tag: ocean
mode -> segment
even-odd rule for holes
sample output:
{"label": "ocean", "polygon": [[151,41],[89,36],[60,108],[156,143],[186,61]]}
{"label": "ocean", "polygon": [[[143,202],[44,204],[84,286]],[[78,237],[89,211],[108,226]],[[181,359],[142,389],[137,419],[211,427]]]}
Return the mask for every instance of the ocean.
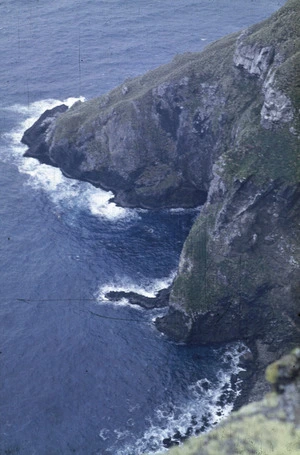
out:
{"label": "ocean", "polygon": [[246,347],[239,343],[216,347],[190,347],[173,343],[156,331],[152,320],[164,310],[145,310],[128,304],[125,299],[116,304],[104,296],[110,290],[130,290],[150,296],[171,283],[175,275],[182,245],[200,208],[150,211],[117,207],[110,199],[112,195],[89,184],[65,178],[59,170],[22,156],[27,148],[19,142],[23,133],[43,111],[63,102],[71,105],[78,99],[86,99],[103,94],[128,78],[132,78],[171,60],[178,53],[201,50],[209,42],[266,18],[283,4],[284,0],[125,0],[59,0],[46,1],[38,0],[6,0],[0,3],[1,62],[0,79],[0,250],[1,327],[0,338],[0,454],[43,455],[96,454],[133,455],[161,452],[191,434],[199,434],[209,430],[231,411],[243,384],[237,380],[239,357]]}

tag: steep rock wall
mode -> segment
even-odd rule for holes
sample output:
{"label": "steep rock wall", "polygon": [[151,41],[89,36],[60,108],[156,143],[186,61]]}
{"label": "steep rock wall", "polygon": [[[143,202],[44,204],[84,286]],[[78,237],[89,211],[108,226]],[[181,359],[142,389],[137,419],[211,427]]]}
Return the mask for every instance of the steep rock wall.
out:
{"label": "steep rock wall", "polygon": [[251,345],[258,355],[261,368],[300,339],[300,330],[300,140],[299,117],[300,107],[299,86],[300,45],[299,34],[300,4],[296,1],[289,2],[268,20],[243,32],[236,41],[233,61],[242,85],[248,79],[257,84],[256,95],[236,123],[231,126],[232,143],[214,162],[208,198],[186,241],[181,255],[178,273],[171,291],[169,313],[156,321],[157,327],[175,340],[193,343],[209,343],[243,339]]}
{"label": "steep rock wall", "polygon": [[274,358],[276,353],[299,338],[300,322],[299,297],[300,259],[299,255],[300,109],[300,4],[298,0],[288,0],[286,4],[269,19],[242,32],[231,35],[210,45],[202,52],[178,56],[170,63],[122,85],[106,95],[83,103],[77,103],[65,113],[50,113],[51,120],[43,117],[24,136],[23,141],[30,147],[26,154],[58,166],[69,176],[86,180],[114,192],[116,202],[123,206],[160,207],[194,206],[206,202],[185,243],[180,261],[178,274],[171,291],[169,313],[163,318],[156,319],[157,327],[175,340],[193,343],[209,343],[243,339],[252,344],[263,364]]}
{"label": "steep rock wall", "polygon": [[[30,147],[26,154],[59,166],[69,176],[89,181],[98,186],[112,190],[115,194],[115,201],[121,205],[156,208],[161,207],[196,206],[204,203],[212,177],[212,167],[217,158],[236,143],[235,133],[250,105],[260,104],[263,98],[261,81],[254,77],[243,77],[234,62],[236,55],[236,42],[239,34],[234,34],[208,46],[204,52],[184,54],[175,58],[171,63],[125,83],[106,95],[83,103],[78,102],[70,109],[55,119],[44,134],[43,143],[47,143],[48,149],[39,150],[25,132],[23,141]],[[260,58],[266,72],[270,65],[270,56]],[[262,53],[260,48],[252,52]],[[252,67],[260,64],[256,60]]]}

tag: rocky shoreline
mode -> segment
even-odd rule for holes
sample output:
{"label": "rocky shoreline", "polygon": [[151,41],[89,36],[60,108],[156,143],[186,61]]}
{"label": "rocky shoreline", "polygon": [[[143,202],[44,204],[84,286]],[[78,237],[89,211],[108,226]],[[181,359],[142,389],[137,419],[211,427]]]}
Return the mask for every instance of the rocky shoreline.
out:
{"label": "rocky shoreline", "polygon": [[133,293],[115,293],[108,296],[117,300],[124,297],[148,309],[168,302],[168,314],[156,320],[156,327],[175,341],[203,345],[241,340],[251,348],[253,359],[243,396],[237,403],[260,398],[266,390],[263,380],[263,372],[266,366],[298,343],[300,331],[299,305],[300,289],[300,217],[300,102],[299,91],[300,5],[297,0],[288,0],[285,5],[268,20],[210,44],[202,53],[188,53],[177,57],[170,63],[121,85],[106,95],[84,102],[78,102],[69,109],[62,105],[44,113],[34,125],[24,133],[22,140],[29,148],[25,155],[58,167],[69,177],[88,181],[96,186],[113,191],[115,203],[125,207],[155,208],[204,206],[183,246],[176,278],[166,294],[153,300],[140,297]]}
{"label": "rocky shoreline", "polygon": [[[233,410],[235,411],[252,401],[259,399],[262,395],[270,391],[270,387],[265,379],[265,369],[266,365],[259,365],[258,360],[258,354],[256,349],[255,340],[247,340],[247,344],[249,351],[242,355],[239,362],[239,367],[243,369],[237,376],[231,379],[235,382],[242,381],[241,393],[237,397],[234,402]],[[171,286],[157,292],[154,297],[148,297],[132,291],[111,291],[105,294],[105,298],[113,302],[119,303],[123,298],[131,305],[140,307],[146,310],[163,308],[167,308],[169,304],[169,299],[171,290]],[[172,440],[184,441],[189,435],[182,435],[179,437],[171,438],[169,442],[171,445]],[[155,323],[159,329],[159,324],[156,319]],[[169,444],[165,447],[171,447]],[[242,341],[238,339],[234,341]]]}
{"label": "rocky shoreline", "polygon": [[270,454],[272,453],[280,455],[287,452],[291,455],[297,455],[299,451],[299,439],[300,435],[299,424],[300,372],[300,349],[296,348],[290,353],[269,366],[266,371],[266,376],[272,390],[264,399],[242,407],[239,411],[234,412],[215,429],[199,438],[191,438],[184,446],[170,449],[170,455],[230,455],[240,453],[247,455],[258,453]]}

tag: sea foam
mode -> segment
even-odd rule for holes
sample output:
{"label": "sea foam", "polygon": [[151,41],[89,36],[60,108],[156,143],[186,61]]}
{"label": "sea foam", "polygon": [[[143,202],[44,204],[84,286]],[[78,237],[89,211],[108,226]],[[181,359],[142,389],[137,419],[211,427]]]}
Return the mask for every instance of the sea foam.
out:
{"label": "sea foam", "polygon": [[[118,277],[118,279],[110,282],[100,287],[96,293],[95,298],[100,302],[106,302],[115,303],[109,300],[106,296],[107,293],[112,292],[133,292],[142,295],[146,297],[154,298],[159,291],[168,287],[171,285],[176,275],[176,270],[173,270],[169,276],[146,281],[139,283],[133,282],[133,280],[128,277]],[[122,299],[122,301],[117,302],[117,305],[124,304],[128,304],[127,299]]]}
{"label": "sea foam", "polygon": [[69,209],[74,207],[87,210],[94,216],[112,221],[123,220],[129,220],[139,217],[137,210],[118,207],[115,203],[111,201],[113,193],[109,191],[105,191],[95,187],[89,183],[72,180],[63,175],[60,169],[44,164],[39,163],[36,159],[22,157],[28,147],[20,142],[24,131],[30,127],[39,117],[45,110],[54,108],[56,106],[63,103],[71,107],[77,100],[84,101],[83,97],[78,98],[69,98],[62,101],[50,99],[33,102],[27,106],[16,104],[3,109],[18,115],[18,123],[12,130],[2,135],[4,142],[4,146],[1,146],[0,153],[3,161],[12,163],[17,166],[19,172],[24,174],[28,177],[26,184],[36,190],[41,190],[48,194],[55,205],[57,210],[60,214]]}
{"label": "sea foam", "polygon": [[[154,454],[167,451],[166,444],[174,445],[181,444],[188,434],[188,436],[196,435],[210,431],[214,427],[225,417],[229,415],[233,408],[235,400],[241,392],[242,379],[231,380],[244,370],[239,366],[240,358],[249,349],[241,343],[230,344],[223,354],[221,360],[222,365],[216,375],[216,381],[212,382],[205,377],[191,384],[188,388],[188,397],[185,402],[176,403],[166,402],[155,410],[154,417],[148,419],[148,428],[144,433],[135,443],[125,445],[120,449],[114,449],[115,455],[137,455],[141,453],[150,453]],[[224,364],[228,364],[225,370]]]}

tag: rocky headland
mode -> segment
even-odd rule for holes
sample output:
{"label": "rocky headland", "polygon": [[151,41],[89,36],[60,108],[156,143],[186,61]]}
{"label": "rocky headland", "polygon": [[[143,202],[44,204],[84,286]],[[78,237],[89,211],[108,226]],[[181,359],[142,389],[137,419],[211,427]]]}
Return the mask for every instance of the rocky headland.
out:
{"label": "rocky headland", "polygon": [[78,102],[69,109],[63,106],[47,112],[25,133],[22,140],[29,148],[25,155],[59,167],[67,176],[88,181],[102,188],[112,190],[116,204],[128,207],[158,208],[204,206],[183,247],[177,275],[171,288],[168,313],[156,321],[156,327],[175,341],[198,344],[222,343],[242,339],[252,348],[255,366],[249,398],[260,398],[267,387],[263,379],[265,366],[299,343],[300,337],[300,109],[300,1],[288,0],[285,5],[267,20],[209,45],[203,52],[176,56],[172,62],[135,79],[129,80],[106,95],[84,102]]}

